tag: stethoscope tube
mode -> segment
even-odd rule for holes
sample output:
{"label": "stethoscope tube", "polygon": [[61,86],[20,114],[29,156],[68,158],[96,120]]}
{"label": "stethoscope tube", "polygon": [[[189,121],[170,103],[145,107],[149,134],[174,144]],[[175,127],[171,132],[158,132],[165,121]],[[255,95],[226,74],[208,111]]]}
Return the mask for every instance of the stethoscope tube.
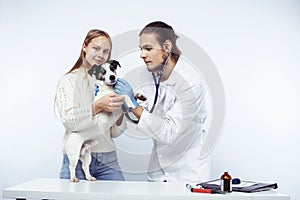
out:
{"label": "stethoscope tube", "polygon": [[156,104],[157,103],[158,95],[159,88],[162,76],[165,69],[167,63],[170,57],[170,53],[169,51],[167,58],[165,59],[164,64],[159,76],[158,80],[156,82],[156,78],[153,71],[152,74],[155,85],[156,88],[154,101],[151,109],[150,112],[151,113],[153,112]]}
{"label": "stethoscope tube", "polygon": [[[167,57],[164,62],[163,67],[160,73],[157,82],[156,79],[154,72],[152,72],[152,74],[155,85],[156,88],[154,101],[151,109],[150,112],[151,113],[153,112],[156,104],[157,103],[158,95],[159,88],[162,76],[165,69],[167,63],[169,59],[171,54],[169,53],[171,52],[169,52]],[[125,113],[124,111],[126,117],[132,122],[136,124],[140,121],[139,120],[135,120],[131,119],[131,118],[127,112],[126,110]]]}

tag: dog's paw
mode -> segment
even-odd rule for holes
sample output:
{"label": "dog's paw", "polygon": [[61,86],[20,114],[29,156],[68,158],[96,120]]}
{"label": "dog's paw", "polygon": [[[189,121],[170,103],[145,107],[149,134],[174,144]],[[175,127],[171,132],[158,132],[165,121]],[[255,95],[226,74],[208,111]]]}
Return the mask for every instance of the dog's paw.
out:
{"label": "dog's paw", "polygon": [[95,177],[92,176],[85,178],[89,181],[96,181],[97,179]]}
{"label": "dog's paw", "polygon": [[74,178],[70,178],[70,182],[79,182],[79,179],[76,177],[72,177]]}

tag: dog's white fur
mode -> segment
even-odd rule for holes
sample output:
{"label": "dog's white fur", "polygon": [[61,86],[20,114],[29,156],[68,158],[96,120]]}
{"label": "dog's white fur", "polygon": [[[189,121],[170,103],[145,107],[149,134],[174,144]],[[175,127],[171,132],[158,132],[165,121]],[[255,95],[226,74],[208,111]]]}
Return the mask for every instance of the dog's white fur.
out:
{"label": "dog's white fur", "polygon": [[[64,144],[64,150],[69,159],[70,181],[73,182],[79,182],[79,180],[76,176],[75,170],[79,159],[81,160],[82,164],[82,168],[85,174],[86,179],[90,181],[94,181],[97,179],[91,175],[89,170],[89,166],[91,162],[91,152],[92,146],[98,143],[95,139],[100,135],[91,135],[87,140],[83,141],[79,133],[70,133],[65,137]],[[106,63],[101,66],[106,69],[105,80],[103,81],[97,79],[95,84],[99,86],[99,91],[95,97],[95,101],[108,94],[114,92],[113,87],[117,79],[117,77],[115,73],[111,71],[109,67],[109,63]],[[101,115],[115,115],[117,120],[122,113],[122,109],[120,109],[112,113],[101,112]],[[109,76],[116,76],[112,81]],[[104,134],[103,132],[98,134]],[[108,130],[103,130],[104,132]],[[130,99],[129,100],[131,103]]]}
{"label": "dog's white fur", "polygon": [[[117,74],[110,70],[110,64],[108,63],[106,63],[101,66],[107,71],[103,77],[104,81],[97,80],[96,84],[100,87],[98,88],[103,90],[101,90],[101,94],[98,92],[95,98],[95,100],[96,100],[102,97],[107,94],[108,94],[108,91],[113,92],[113,85],[116,83],[117,79]],[[125,97],[125,103],[127,104],[128,108],[133,108],[134,106],[128,95],[121,95]],[[112,79],[111,81],[111,77],[114,77],[113,81]],[[103,91],[105,92],[106,90],[106,93],[102,93]],[[105,84],[102,83],[104,82]]]}

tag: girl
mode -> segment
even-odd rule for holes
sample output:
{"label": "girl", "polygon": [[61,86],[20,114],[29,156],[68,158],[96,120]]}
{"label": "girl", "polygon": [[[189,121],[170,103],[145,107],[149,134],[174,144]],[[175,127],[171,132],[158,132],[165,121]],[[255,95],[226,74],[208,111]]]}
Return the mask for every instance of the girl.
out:
{"label": "girl", "polygon": [[[115,121],[115,115],[101,115],[110,118],[102,121],[97,115],[121,110],[121,106],[124,102],[124,98],[115,93],[106,95],[98,100],[94,102],[95,83],[95,79],[90,76],[87,72],[94,64],[100,65],[110,59],[112,46],[112,42],[110,37],[105,31],[95,29],[89,31],[83,42],[80,55],[76,63],[70,70],[59,82],[56,97],[56,106],[58,109],[61,120],[65,128],[65,141],[68,137],[68,134],[73,133],[81,135],[83,141],[90,135],[99,135],[96,140],[97,144],[92,147],[92,160],[89,168],[92,176],[99,180],[125,180],[120,168],[116,153],[116,148],[112,138],[119,136],[126,127],[122,112]],[[65,179],[70,179],[69,158],[64,154],[62,165],[60,173],[60,178]],[[80,160],[76,167],[76,176],[80,179],[85,179],[85,175],[82,169],[82,164]],[[111,128],[109,134],[101,134],[103,125],[108,126],[107,122]],[[100,124],[104,121],[107,124]]]}

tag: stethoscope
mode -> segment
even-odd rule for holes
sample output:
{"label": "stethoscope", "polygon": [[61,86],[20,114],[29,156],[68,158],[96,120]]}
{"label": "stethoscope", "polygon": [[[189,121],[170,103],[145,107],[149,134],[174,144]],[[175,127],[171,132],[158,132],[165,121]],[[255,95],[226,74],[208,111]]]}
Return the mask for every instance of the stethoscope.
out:
{"label": "stethoscope", "polygon": [[149,112],[151,113],[153,112],[157,102],[158,97],[158,93],[161,80],[163,74],[167,63],[170,57],[170,53],[168,50],[168,55],[164,62],[162,70],[160,72],[158,79],[155,77],[155,75],[153,71],[152,74],[155,85],[156,88],[154,101],[151,109]]}
{"label": "stethoscope", "polygon": [[[154,101],[152,107],[149,112],[150,113],[152,113],[154,111],[158,98],[158,94],[161,81],[161,79],[167,64],[169,60],[171,54],[169,50],[167,50],[168,54],[168,55],[163,64],[163,68],[162,69],[159,73],[158,79],[155,75],[155,72],[152,72],[152,76],[155,84],[155,88],[156,88]],[[135,120],[131,119],[131,118],[127,112],[125,112],[125,116],[131,121],[136,124],[140,121],[139,120]]]}

